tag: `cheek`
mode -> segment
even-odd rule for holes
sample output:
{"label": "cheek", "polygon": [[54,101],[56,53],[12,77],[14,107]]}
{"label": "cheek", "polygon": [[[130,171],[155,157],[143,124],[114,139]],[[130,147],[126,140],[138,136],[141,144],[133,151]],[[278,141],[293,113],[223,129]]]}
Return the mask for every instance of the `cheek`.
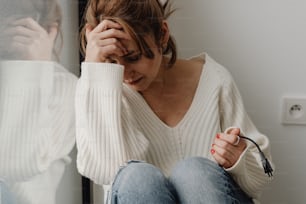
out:
{"label": "cheek", "polygon": [[136,73],[141,74],[145,74],[147,71],[146,72],[148,65],[144,63],[139,63],[141,62],[133,64],[128,64],[124,65],[126,74]]}
{"label": "cheek", "polygon": [[130,69],[136,72],[149,77],[150,76],[155,75],[156,69],[156,63],[152,62],[153,61],[149,61],[145,60],[147,61],[140,62],[136,64],[128,66],[128,69]]}
{"label": "cheek", "polygon": [[150,79],[150,80],[154,80],[157,76],[159,71],[159,67],[157,63],[151,62],[152,63],[148,63],[146,66],[144,71],[146,75],[146,77]]}
{"label": "cheek", "polygon": [[132,75],[137,74],[135,75],[139,74],[142,75],[150,81],[150,80],[154,80],[158,74],[162,58],[158,55],[155,55],[157,56],[153,59],[144,58],[137,62],[138,63],[130,64],[123,64],[125,67],[125,76],[128,77],[131,73]]}

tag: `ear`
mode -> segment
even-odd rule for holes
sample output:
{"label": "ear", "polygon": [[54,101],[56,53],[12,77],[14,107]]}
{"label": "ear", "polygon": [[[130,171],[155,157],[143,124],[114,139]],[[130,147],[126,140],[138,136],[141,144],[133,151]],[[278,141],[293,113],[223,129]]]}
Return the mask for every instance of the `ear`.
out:
{"label": "ear", "polygon": [[168,42],[170,37],[170,32],[169,27],[167,21],[163,20],[162,24],[162,28],[161,32],[162,31],[161,45],[163,48],[165,44],[166,46]]}

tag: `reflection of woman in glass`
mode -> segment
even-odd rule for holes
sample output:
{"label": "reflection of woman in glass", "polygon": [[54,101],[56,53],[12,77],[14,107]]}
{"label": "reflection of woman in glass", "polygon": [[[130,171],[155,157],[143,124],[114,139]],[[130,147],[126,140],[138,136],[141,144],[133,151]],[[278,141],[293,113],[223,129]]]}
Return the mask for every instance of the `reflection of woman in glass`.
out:
{"label": "reflection of woman in glass", "polygon": [[113,184],[109,193],[112,203],[208,203],[212,204],[227,203],[251,203],[259,197],[261,189],[269,180],[262,167],[260,155],[255,146],[239,138],[244,134],[257,142],[265,153],[270,158],[268,138],[257,131],[245,110],[238,90],[229,72],[205,53],[187,60],[183,59],[176,59],[176,50],[166,19],[172,13],[167,0],[163,6],[156,0],[90,0],[86,14],[85,25],[82,32],[84,43],[85,61],[82,65],[82,75],[77,86],[76,118],[77,123],[78,168],[81,173],[101,185]]}
{"label": "reflection of woman in glass", "polygon": [[55,39],[59,33],[58,31],[61,21],[60,7],[55,4],[56,0],[50,0],[46,1],[40,0],[11,0],[13,1],[5,0],[1,0],[1,29],[2,27],[1,34],[0,55],[1,59],[33,60],[50,60],[52,53]]}
{"label": "reflection of woman in glass", "polygon": [[1,39],[0,85],[0,178],[8,187],[17,203],[34,204],[54,204],[56,191],[66,166],[70,161],[69,154],[73,147],[75,141],[74,132],[74,93],[76,78],[60,65],[52,60],[55,41],[60,32],[61,20],[60,8],[56,0],[1,0],[1,26],[0,41]]}

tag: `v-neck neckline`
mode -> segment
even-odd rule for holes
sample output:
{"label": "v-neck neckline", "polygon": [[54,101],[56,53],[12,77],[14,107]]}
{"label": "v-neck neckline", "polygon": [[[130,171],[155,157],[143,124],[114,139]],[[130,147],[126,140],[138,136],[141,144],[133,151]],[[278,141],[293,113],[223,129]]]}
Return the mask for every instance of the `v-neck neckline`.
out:
{"label": "v-neck neckline", "polygon": [[207,65],[209,62],[209,56],[205,53],[201,53],[200,55],[194,56],[188,59],[190,60],[198,58],[204,60],[204,65],[203,63],[202,68],[199,80],[194,96],[190,105],[188,109],[178,123],[177,123],[173,126],[171,126],[167,124],[159,118],[146,101],[140,93],[132,89],[126,85],[127,89],[137,100],[135,101],[140,101],[143,107],[144,105],[145,109],[146,113],[147,111],[148,117],[149,119],[154,121],[154,123],[169,130],[174,130],[180,128],[190,116],[191,115],[193,115],[193,112],[196,111],[197,104],[199,95],[203,86],[202,84],[205,82],[204,80],[207,70]]}

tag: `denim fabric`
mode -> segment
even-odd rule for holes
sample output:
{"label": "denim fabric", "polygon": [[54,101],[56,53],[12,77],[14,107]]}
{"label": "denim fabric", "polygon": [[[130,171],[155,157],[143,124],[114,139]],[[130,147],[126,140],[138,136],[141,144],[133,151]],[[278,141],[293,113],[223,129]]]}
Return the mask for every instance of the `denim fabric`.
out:
{"label": "denim fabric", "polygon": [[7,186],[6,186],[4,182],[0,181],[0,204],[15,204],[14,199],[13,201],[13,197]]}
{"label": "denim fabric", "polygon": [[174,168],[169,178],[165,177],[161,171],[156,167],[148,163],[133,161],[129,162],[127,166],[120,169],[115,179],[112,187],[111,200],[111,204],[198,204],[249,204],[253,203],[251,198],[245,194],[226,171],[213,162],[207,159],[199,157],[192,157],[178,163]]}
{"label": "denim fabric", "polygon": [[144,203],[149,204],[161,204],[176,203],[175,196],[174,197],[175,192],[171,184],[168,179],[164,176],[160,170],[154,166],[143,162],[131,161],[127,166],[122,168],[117,175],[112,187],[111,204],[124,204],[122,203],[130,204],[140,204]]}
{"label": "denim fabric", "polygon": [[251,198],[245,194],[226,171],[215,163],[207,159],[198,157],[194,157],[182,161],[177,164],[174,168],[169,179],[173,185],[176,190],[178,197],[179,203],[186,204],[228,204],[249,204],[253,203]]}

